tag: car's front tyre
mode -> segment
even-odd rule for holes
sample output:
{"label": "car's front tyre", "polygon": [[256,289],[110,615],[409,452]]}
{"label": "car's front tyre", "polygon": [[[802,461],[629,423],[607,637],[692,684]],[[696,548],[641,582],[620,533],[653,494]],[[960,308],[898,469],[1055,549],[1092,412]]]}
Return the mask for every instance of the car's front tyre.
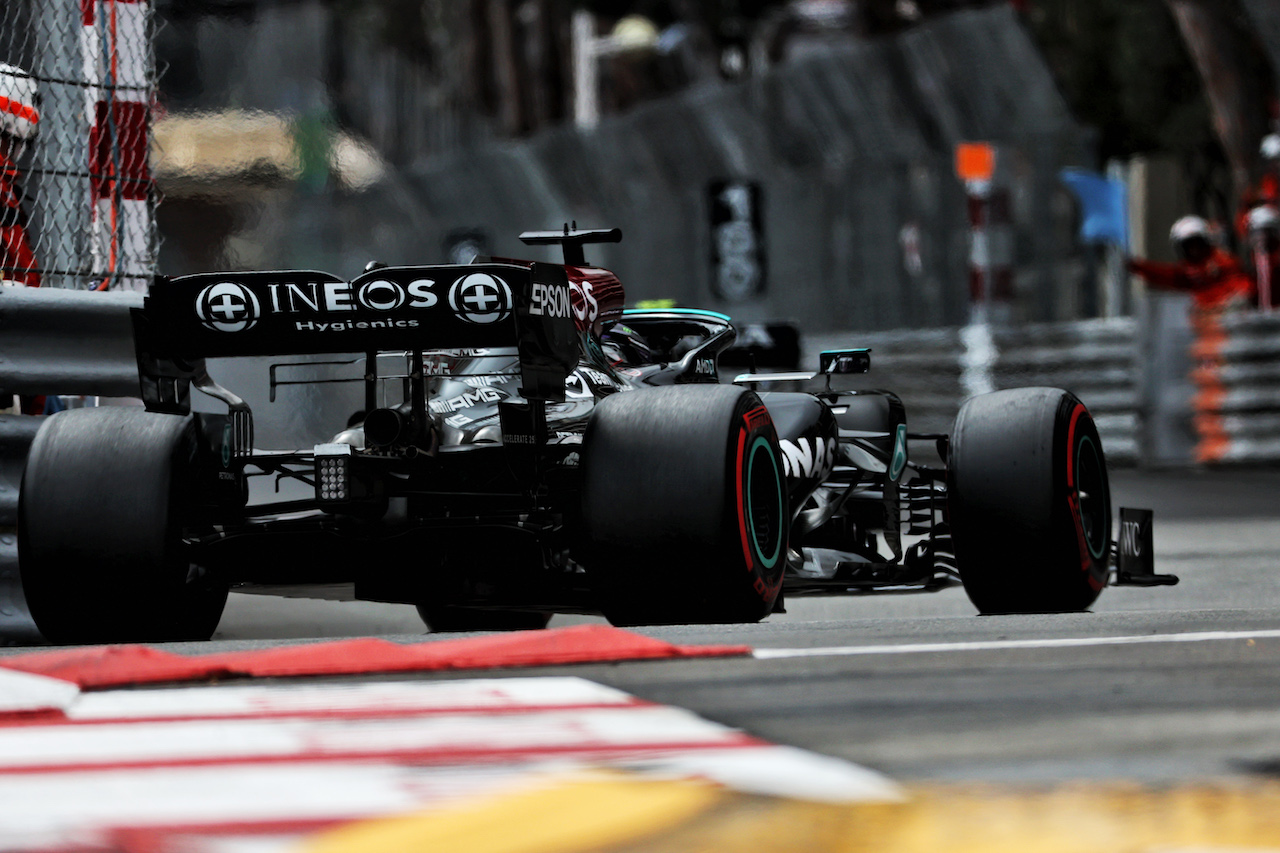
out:
{"label": "car's front tyre", "polygon": [[949,519],[960,575],[969,598],[982,613],[1081,611],[1093,603],[1108,580],[1111,545],[1111,504],[1106,466],[1099,434],[1086,407],[1070,392],[1052,388],[1017,388],[981,395],[966,401],[955,421],[948,462],[948,501]]}

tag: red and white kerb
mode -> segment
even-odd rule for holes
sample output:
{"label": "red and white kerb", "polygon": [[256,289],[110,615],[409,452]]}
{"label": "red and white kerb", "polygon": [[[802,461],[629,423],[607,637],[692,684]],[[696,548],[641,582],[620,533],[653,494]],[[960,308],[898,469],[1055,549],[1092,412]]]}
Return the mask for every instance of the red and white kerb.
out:
{"label": "red and white kerb", "polygon": [[106,273],[108,288],[145,290],[148,284],[152,226],[149,200],[152,183],[149,167],[150,47],[147,23],[150,11],[148,0],[81,0],[82,24],[81,39],[86,87],[86,113],[89,120],[88,153],[92,209],[91,254],[94,270]]}

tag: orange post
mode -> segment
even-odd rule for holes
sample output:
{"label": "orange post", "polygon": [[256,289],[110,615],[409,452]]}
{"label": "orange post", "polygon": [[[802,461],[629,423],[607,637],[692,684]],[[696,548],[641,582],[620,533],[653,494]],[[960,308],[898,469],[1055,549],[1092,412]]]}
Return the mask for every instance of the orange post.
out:
{"label": "orange post", "polygon": [[978,142],[967,142],[958,144],[955,151],[955,170],[958,177],[964,182],[989,182],[995,173],[995,147],[988,143]]}

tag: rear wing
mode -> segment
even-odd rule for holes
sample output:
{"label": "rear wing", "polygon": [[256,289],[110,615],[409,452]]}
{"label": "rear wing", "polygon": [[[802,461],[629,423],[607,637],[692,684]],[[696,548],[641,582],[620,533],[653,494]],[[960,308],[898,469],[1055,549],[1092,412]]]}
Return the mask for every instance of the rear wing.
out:
{"label": "rear wing", "polygon": [[143,305],[132,312],[143,399],[149,410],[184,414],[190,410],[189,393],[191,382],[223,399],[227,393],[208,380],[202,360],[212,357],[269,356],[469,348],[518,347],[524,394],[527,399],[564,400],[564,381],[577,365],[579,349],[568,280],[563,266],[533,263],[397,267],[381,267],[348,282],[324,272],[300,271],[209,273],[155,281]]}

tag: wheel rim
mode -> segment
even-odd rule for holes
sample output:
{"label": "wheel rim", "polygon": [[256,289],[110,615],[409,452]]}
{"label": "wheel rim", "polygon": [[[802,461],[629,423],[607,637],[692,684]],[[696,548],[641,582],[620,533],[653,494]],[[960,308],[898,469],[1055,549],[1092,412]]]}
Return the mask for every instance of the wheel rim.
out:
{"label": "wheel rim", "polygon": [[1083,436],[1078,444],[1075,456],[1075,479],[1080,517],[1086,543],[1092,557],[1096,560],[1102,559],[1105,554],[1110,525],[1109,493],[1104,465],[1097,447],[1089,436]]}
{"label": "wheel rim", "polygon": [[[778,470],[777,460],[772,447],[764,437],[758,436],[752,444],[748,458],[746,496],[747,500],[747,528],[751,535],[753,548],[765,569],[772,569],[777,563],[781,552],[782,510],[781,480]],[[759,460],[760,472],[755,468]]]}

